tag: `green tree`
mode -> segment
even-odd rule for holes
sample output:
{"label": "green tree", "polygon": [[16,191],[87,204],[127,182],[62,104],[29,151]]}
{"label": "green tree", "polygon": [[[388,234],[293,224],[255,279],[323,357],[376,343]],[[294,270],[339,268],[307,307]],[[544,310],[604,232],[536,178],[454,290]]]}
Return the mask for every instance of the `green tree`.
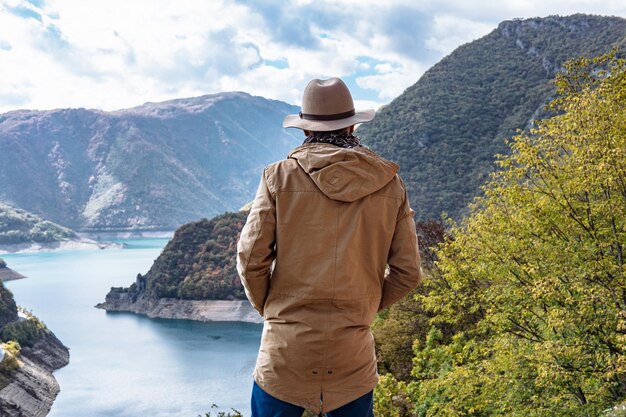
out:
{"label": "green tree", "polygon": [[388,377],[379,389],[380,398],[393,398],[385,415],[393,416],[393,410],[400,410],[402,396],[409,398],[412,406],[405,414],[421,416],[596,416],[626,398],[626,271],[623,254],[626,243],[626,62],[611,54],[594,59],[581,59],[566,64],[566,73],[556,78],[558,97],[548,108],[555,116],[540,122],[529,134],[521,133],[511,141],[511,155],[499,157],[500,169],[484,187],[484,196],[474,200],[469,216],[451,228],[450,236],[438,253],[437,270],[433,270],[415,300],[431,316],[427,328],[413,343],[413,366],[410,380],[397,382]]}

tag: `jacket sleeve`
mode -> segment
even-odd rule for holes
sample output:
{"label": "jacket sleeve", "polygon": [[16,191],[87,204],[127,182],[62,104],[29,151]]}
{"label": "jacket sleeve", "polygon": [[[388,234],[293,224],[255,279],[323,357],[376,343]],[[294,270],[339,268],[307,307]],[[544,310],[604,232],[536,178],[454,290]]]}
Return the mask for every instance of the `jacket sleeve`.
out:
{"label": "jacket sleeve", "polygon": [[268,187],[267,167],[263,174],[256,196],[237,245],[237,270],[245,290],[246,295],[254,308],[262,315],[264,306],[268,291],[272,265],[276,255],[275,248],[276,216],[275,199]]}
{"label": "jacket sleeve", "polygon": [[389,306],[399,300],[406,295],[419,284],[422,275],[420,264],[421,263],[418,245],[415,222],[413,218],[414,212],[410,207],[407,194],[405,189],[404,201],[399,210],[394,233],[387,261],[389,268],[389,273],[384,279],[381,302],[379,307],[379,311]]}

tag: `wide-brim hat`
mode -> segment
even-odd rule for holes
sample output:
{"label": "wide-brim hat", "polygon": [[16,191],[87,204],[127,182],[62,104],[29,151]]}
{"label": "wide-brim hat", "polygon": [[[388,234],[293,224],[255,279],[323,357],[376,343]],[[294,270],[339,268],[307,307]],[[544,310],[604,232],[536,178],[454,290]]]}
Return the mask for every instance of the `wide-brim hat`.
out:
{"label": "wide-brim hat", "polygon": [[310,81],[304,90],[301,110],[298,114],[285,116],[282,127],[289,128],[297,128],[312,131],[334,131],[360,123],[368,122],[374,118],[375,110],[371,109],[367,110],[355,111],[353,100],[348,88],[340,78],[331,78],[327,80],[314,79]]}

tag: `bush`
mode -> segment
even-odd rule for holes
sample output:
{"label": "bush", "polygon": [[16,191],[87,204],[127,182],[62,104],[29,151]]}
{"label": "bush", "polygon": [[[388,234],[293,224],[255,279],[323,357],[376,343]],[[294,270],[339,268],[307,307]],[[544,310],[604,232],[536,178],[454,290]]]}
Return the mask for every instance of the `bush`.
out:
{"label": "bush", "polygon": [[5,326],[0,334],[0,339],[5,342],[14,341],[18,342],[22,346],[33,347],[36,342],[41,338],[45,330],[43,323],[33,316],[25,320],[11,322]]}
{"label": "bush", "polygon": [[18,358],[19,358],[21,351],[21,347],[19,343],[15,341],[10,341],[3,344],[2,347],[4,351],[4,356],[0,364],[0,371],[11,371],[17,369],[19,366]]}
{"label": "bush", "polygon": [[[240,412],[236,410],[231,408],[232,412],[216,412],[215,416],[218,417],[243,417],[243,416]],[[198,417],[211,417],[212,413],[210,412],[206,412],[208,413],[204,413],[204,415],[198,415]],[[214,409],[219,407],[215,404],[214,404],[210,407]]]}

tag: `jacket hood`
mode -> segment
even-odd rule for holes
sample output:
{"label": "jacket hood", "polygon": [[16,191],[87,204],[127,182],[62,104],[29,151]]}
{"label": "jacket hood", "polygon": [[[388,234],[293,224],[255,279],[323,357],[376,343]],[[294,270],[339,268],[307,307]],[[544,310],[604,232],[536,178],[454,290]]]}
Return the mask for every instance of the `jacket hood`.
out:
{"label": "jacket hood", "polygon": [[379,190],[389,183],[394,177],[399,169],[398,165],[383,158],[365,147],[343,148],[331,144],[313,143],[299,146],[290,153],[289,158],[297,160],[298,163],[325,195],[331,199],[344,202],[350,202],[355,201]]}

